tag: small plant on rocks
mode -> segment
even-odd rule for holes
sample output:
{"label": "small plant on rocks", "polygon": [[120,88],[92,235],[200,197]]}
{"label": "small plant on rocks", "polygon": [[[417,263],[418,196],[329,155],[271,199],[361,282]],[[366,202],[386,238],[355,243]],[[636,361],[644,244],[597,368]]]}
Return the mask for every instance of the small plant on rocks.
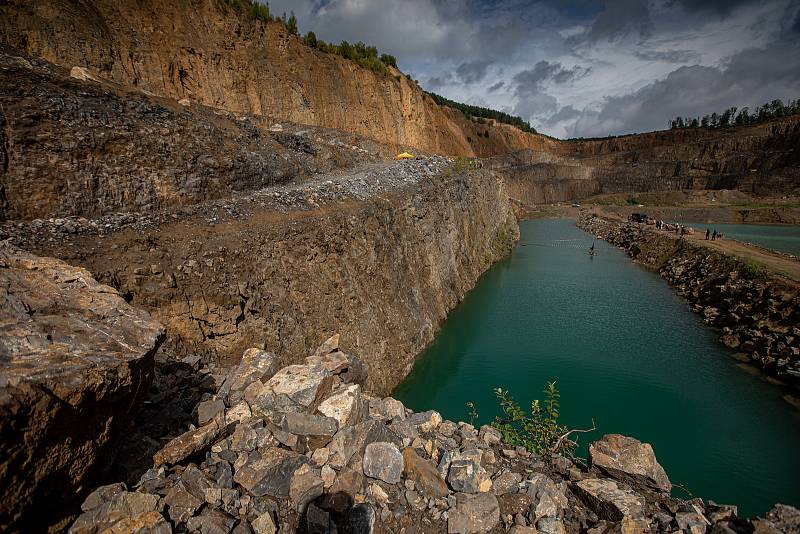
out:
{"label": "small plant on rocks", "polygon": [[470,401],[466,403],[466,405],[469,411],[468,415],[470,420],[470,425],[474,425],[479,416],[476,410],[475,404]]}
{"label": "small plant on rocks", "polygon": [[499,401],[503,415],[497,416],[491,425],[501,432],[503,440],[510,444],[523,447],[529,451],[537,454],[552,453],[563,453],[571,455],[577,444],[573,441],[568,439],[570,432],[566,426],[558,422],[560,403],[559,405],[560,394],[554,381],[548,383],[544,391],[546,400],[542,403],[537,399],[532,401],[530,413],[526,413],[508,391],[498,387],[494,391]]}

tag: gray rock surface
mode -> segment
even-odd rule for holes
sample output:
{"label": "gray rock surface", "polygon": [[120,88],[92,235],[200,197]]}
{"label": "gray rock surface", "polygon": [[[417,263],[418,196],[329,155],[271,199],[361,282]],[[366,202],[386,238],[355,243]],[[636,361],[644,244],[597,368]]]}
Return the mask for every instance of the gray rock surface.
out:
{"label": "gray rock surface", "polygon": [[363,462],[364,474],[369,477],[379,479],[390,484],[395,484],[400,482],[402,473],[404,468],[404,461],[403,456],[398,449],[393,443],[381,442],[375,442],[366,446]]}
{"label": "gray rock surface", "polygon": [[[241,399],[200,429],[191,429],[163,447],[155,456],[172,460],[145,472],[133,493],[123,483],[104,486],[90,494],[72,528],[75,533],[118,532],[169,532],[170,526],[180,531],[238,534],[305,531],[312,532],[504,532],[560,534],[583,531],[595,534],[642,533],[651,531],[728,534],[746,528],[769,534],[793,529],[800,511],[779,505],[764,518],[748,522],[737,517],[736,507],[674,499],[666,493],[612,479],[594,466],[590,471],[562,456],[544,457],[501,442],[492,428],[440,421],[437,413],[408,414],[400,403],[372,397],[360,390],[362,375],[354,357],[340,352],[334,337],[304,362],[276,371],[262,382],[259,370],[245,388]],[[339,419],[321,414],[320,406],[343,406],[339,402],[358,390],[362,400],[360,408]],[[243,390],[240,386],[226,390],[232,377],[249,375],[250,363],[216,375],[227,392]],[[216,428],[198,449],[197,432],[206,432],[208,427]],[[307,444],[321,436],[330,442],[321,447]],[[217,430],[217,421],[227,421]]]}

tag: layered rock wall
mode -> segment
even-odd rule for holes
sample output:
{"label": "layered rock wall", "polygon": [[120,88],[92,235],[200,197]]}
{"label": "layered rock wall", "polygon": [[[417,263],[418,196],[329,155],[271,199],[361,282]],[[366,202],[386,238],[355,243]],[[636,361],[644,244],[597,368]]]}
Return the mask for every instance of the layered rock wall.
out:
{"label": "layered rock wall", "polygon": [[722,331],[720,341],[735,351],[744,359],[783,381],[797,385],[800,383],[800,291],[796,283],[770,274],[755,262],[749,262],[690,243],[686,240],[633,223],[623,223],[583,214],[578,221],[579,227],[623,249],[637,262],[656,271],[674,287],[678,293],[689,301],[695,311],[703,316],[706,323]]}
{"label": "layered rock wall", "polygon": [[192,204],[278,184],[306,179],[314,174],[378,159],[376,144],[342,132],[333,132],[318,128],[281,126],[280,131],[270,131],[269,125],[256,116],[236,117],[231,113],[155,97],[111,83],[70,77],[68,70],[0,46],[0,220],[77,215],[92,217],[118,211],[149,211]]}
{"label": "layered rock wall", "polygon": [[416,84],[394,69],[390,75],[376,74],[340,57],[310,49],[278,23],[263,23],[250,15],[247,2],[225,2],[218,0],[121,2],[102,0],[89,3],[58,0],[54,2],[13,0],[0,6],[0,39],[6,44],[65,67],[83,66],[90,75],[177,101],[184,99],[243,115],[328,127],[371,138],[387,148],[413,147],[420,151],[451,155],[490,157],[517,151],[532,151],[534,163],[522,161],[501,162],[519,201],[526,203],[564,201],[597,193],[683,189],[742,189],[762,196],[796,192],[800,181],[800,122],[797,118],[732,130],[679,130],[592,140],[561,141],[489,121],[481,124],[452,109],[436,105]]}
{"label": "layered rock wall", "polygon": [[388,393],[409,371],[415,356],[431,341],[441,322],[491,264],[507,255],[519,234],[504,186],[493,173],[484,170],[458,171],[444,159],[399,163],[352,177],[352,182],[360,188],[363,182],[385,183],[395,177],[402,187],[375,194],[365,201],[349,198],[327,201],[299,189],[283,195],[310,198],[303,208],[282,212],[266,201],[276,198],[270,195],[199,209],[197,214],[172,217],[139,234],[128,227],[97,239],[98,226],[92,226],[85,236],[66,234],[56,239],[49,233],[34,238],[37,225],[26,225],[18,234],[32,249],[57,255],[92,270],[99,279],[115,286],[133,304],[143,306],[166,326],[170,344],[180,355],[199,354],[221,362],[237,357],[244,348],[261,342],[277,354],[282,364],[290,363],[318,344],[319,332],[343,332],[351,349],[359,351],[380,372],[372,375],[370,387],[379,392]]}

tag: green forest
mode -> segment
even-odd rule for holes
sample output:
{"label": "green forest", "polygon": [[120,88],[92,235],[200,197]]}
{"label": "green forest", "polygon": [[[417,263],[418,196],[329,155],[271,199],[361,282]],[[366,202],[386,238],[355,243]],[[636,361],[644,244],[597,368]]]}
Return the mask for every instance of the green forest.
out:
{"label": "green forest", "polygon": [[741,108],[731,107],[721,113],[708,114],[702,117],[677,117],[669,121],[669,129],[702,128],[713,129],[756,124],[783,117],[800,114],[800,99],[794,100],[785,105],[780,98],[757,107],[751,111],[748,107]]}
{"label": "green forest", "polygon": [[426,92],[438,105],[450,107],[460,111],[465,114],[468,118],[477,118],[479,123],[483,119],[491,119],[501,123],[508,124],[516,127],[523,131],[536,134],[536,130],[527,122],[517,116],[487,108],[460,103],[430,92]]}

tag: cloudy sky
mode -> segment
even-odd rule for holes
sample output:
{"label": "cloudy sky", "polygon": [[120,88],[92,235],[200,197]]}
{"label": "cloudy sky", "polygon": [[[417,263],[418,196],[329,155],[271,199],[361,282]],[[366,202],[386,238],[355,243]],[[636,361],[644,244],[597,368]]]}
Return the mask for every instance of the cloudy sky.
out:
{"label": "cloudy sky", "polygon": [[669,119],[677,115],[696,116],[731,107],[753,106],[778,98],[785,100],[800,98],[800,3],[796,0],[300,0],[270,0],[271,12],[295,11],[302,33],[310,29],[326,41],[364,41],[396,56],[401,69],[419,81],[425,89],[459,101],[495,108],[523,117],[540,131],[558,137],[599,136],[664,129]]}

